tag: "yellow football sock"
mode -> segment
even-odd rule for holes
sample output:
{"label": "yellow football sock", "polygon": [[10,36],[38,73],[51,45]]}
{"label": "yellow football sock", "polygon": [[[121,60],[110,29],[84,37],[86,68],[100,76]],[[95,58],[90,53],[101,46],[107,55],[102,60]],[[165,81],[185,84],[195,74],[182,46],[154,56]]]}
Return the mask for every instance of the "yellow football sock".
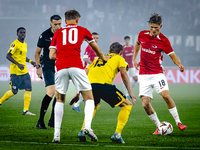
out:
{"label": "yellow football sock", "polygon": [[24,96],[24,111],[28,110],[30,104],[31,98],[31,91],[25,91]]}
{"label": "yellow football sock", "polygon": [[116,131],[114,132],[121,133],[122,131],[122,130],[127,122],[129,117],[130,112],[132,107],[132,105],[128,105],[121,107],[121,109],[118,115],[118,117],[117,121],[118,119]]}
{"label": "yellow football sock", "polygon": [[[93,116],[94,119],[95,115],[95,114],[99,107],[100,107],[100,103],[99,105],[95,106]],[[83,130],[85,125],[85,117],[83,123],[81,130]]]}
{"label": "yellow football sock", "polygon": [[13,96],[14,95],[12,91],[13,90],[9,90],[9,92],[8,90],[0,100],[1,105],[5,100],[6,100]]}

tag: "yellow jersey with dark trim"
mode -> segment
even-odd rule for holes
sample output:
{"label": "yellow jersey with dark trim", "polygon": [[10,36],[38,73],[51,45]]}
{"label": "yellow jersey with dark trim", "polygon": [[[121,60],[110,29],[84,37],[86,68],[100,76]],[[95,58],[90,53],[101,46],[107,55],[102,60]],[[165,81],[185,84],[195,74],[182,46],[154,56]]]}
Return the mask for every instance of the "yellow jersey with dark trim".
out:
{"label": "yellow jersey with dark trim", "polygon": [[11,62],[10,69],[10,74],[22,75],[28,73],[28,71],[26,65],[26,59],[27,49],[27,45],[24,41],[23,43],[21,42],[17,39],[11,44],[9,51],[8,49],[8,53],[11,53],[12,54],[12,58],[20,64],[24,65],[24,69],[22,70],[15,64]]}
{"label": "yellow jersey with dark trim", "polygon": [[125,60],[124,58],[119,55],[112,53],[111,54],[107,54],[104,56],[111,56],[111,57],[107,62],[103,62],[100,60],[98,58],[93,61],[93,63],[88,66],[87,69],[89,69],[88,77],[90,81],[91,85],[93,83],[105,84],[105,83],[109,84],[113,84],[112,83],[116,75],[119,71],[120,67],[125,67],[128,72],[128,64]]}

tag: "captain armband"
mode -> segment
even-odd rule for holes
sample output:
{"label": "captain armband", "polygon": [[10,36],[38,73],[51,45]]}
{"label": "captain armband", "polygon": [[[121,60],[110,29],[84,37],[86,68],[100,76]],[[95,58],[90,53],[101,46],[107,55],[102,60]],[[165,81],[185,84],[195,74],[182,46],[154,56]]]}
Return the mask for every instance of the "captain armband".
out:
{"label": "captain armband", "polygon": [[29,63],[31,63],[33,61],[29,59]]}

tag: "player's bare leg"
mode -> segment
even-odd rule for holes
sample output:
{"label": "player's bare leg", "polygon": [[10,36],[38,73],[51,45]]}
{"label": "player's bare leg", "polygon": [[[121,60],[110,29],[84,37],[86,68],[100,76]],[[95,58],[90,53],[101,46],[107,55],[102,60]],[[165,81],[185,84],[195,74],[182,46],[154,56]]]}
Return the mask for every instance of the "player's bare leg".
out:
{"label": "player's bare leg", "polygon": [[60,94],[57,90],[55,93],[57,100],[55,106],[55,116],[54,125],[55,123],[54,132],[54,138],[52,142],[56,143],[60,142],[60,131],[61,125],[63,114],[64,105],[65,101],[65,94]]}
{"label": "player's bare leg", "polygon": [[170,96],[169,91],[167,90],[164,91],[163,92],[162,90],[161,95],[165,101],[169,110],[169,111],[173,117],[176,123],[176,124],[179,128],[179,129],[183,131],[184,130],[188,127],[187,126],[182,124],[180,120],[176,106],[174,102]]}
{"label": "player's bare leg", "polygon": [[152,120],[157,127],[156,131],[152,134],[158,135],[159,134],[158,131],[158,127],[160,124],[160,122],[155,111],[154,110],[151,104],[151,98],[146,96],[141,96],[140,99],[141,97],[143,107],[145,110],[150,119]]}
{"label": "player's bare leg", "polygon": [[92,92],[92,90],[87,90],[89,91],[81,91],[81,93],[85,101],[85,107],[84,111],[85,115],[85,126],[83,130],[83,133],[87,134],[91,139],[91,140],[96,142],[98,139],[91,129],[91,124],[93,116],[95,104],[94,106],[94,100]]}

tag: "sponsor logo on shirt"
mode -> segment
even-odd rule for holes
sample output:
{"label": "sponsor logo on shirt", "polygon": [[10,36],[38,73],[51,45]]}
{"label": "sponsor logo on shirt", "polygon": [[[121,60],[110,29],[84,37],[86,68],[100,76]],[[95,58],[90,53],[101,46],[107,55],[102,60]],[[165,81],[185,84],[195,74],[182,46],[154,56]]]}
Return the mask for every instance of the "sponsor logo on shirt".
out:
{"label": "sponsor logo on shirt", "polygon": [[142,48],[142,51],[152,54],[155,54],[156,52],[149,49]]}

